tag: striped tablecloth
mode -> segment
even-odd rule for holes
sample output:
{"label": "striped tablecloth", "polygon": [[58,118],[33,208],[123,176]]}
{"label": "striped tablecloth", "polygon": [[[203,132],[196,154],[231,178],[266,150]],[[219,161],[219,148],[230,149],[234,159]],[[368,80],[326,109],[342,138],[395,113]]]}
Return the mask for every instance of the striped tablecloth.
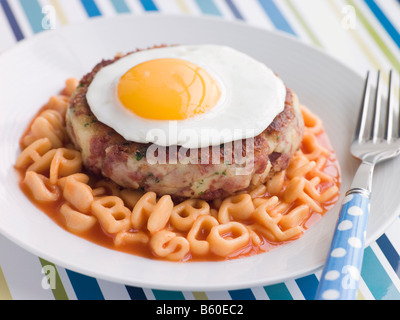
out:
{"label": "striped tablecloth", "polygon": [[[56,14],[56,28],[98,16],[114,16],[122,14],[142,15],[150,12],[159,14],[168,13],[191,15],[211,15],[230,20],[242,20],[249,24],[272,30],[277,29],[293,35],[305,42],[317,47],[338,58],[350,67],[364,75],[367,69],[400,70],[400,2],[396,0],[0,0],[0,53],[16,45],[22,40],[44,31],[42,22],[47,10],[42,11],[43,6],[52,6]],[[212,292],[192,292],[166,291],[128,286],[86,276],[53,264],[22,249],[0,235],[0,299],[10,300],[31,299],[49,300],[60,299],[80,300],[89,299],[193,300],[219,299],[226,300],[312,300],[316,292],[321,271],[273,285],[254,287],[240,290]],[[377,300],[400,300],[400,220],[396,219],[389,229],[378,239],[365,249],[358,299]],[[48,288],[45,269],[52,266],[57,272],[57,282],[56,289]]]}

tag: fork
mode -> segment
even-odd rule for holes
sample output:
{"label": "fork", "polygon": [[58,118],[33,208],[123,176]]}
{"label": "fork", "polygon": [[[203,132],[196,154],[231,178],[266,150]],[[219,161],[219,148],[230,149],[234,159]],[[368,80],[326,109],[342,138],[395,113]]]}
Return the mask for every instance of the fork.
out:
{"label": "fork", "polygon": [[383,161],[396,157],[400,151],[399,131],[394,129],[395,113],[393,93],[393,71],[391,70],[389,76],[389,86],[384,127],[383,131],[380,119],[384,120],[382,114],[382,95],[381,72],[378,70],[373,108],[372,119],[368,119],[368,114],[370,94],[370,72],[367,73],[362,101],[356,128],[350,149],[352,156],[361,161],[350,188],[345,194],[330,249],[320,280],[315,299],[320,300],[354,300],[357,294],[365,243],[365,238],[370,208],[370,199],[372,187],[372,178],[375,165]]}

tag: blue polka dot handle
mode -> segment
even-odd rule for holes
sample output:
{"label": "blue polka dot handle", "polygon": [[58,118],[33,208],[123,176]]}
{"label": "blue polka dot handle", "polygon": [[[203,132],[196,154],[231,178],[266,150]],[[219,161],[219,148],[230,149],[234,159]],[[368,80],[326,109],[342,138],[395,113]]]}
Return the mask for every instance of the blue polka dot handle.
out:
{"label": "blue polka dot handle", "polygon": [[329,253],[320,281],[316,296],[316,300],[352,300],[356,299],[364,250],[366,230],[369,212],[370,201],[368,192],[362,192],[358,189],[348,193],[343,200],[341,210]]}

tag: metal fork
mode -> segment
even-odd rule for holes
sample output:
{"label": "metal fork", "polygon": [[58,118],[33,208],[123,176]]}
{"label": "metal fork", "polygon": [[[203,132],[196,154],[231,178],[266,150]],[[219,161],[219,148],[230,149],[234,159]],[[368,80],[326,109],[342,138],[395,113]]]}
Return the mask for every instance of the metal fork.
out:
{"label": "metal fork", "polygon": [[[366,78],[363,98],[354,137],[351,144],[351,154],[361,161],[350,188],[345,195],[331,246],[320,281],[315,300],[352,300],[356,298],[365,244],[365,237],[370,207],[370,198],[372,187],[373,170],[376,164],[397,156],[400,152],[399,130],[395,130],[395,113],[393,91],[393,70],[389,75],[389,84],[384,131],[380,122],[384,117],[382,113],[382,95],[381,72],[378,70],[375,97],[372,119],[368,120],[370,92],[370,75],[368,71]],[[368,126],[367,122],[372,122]]]}

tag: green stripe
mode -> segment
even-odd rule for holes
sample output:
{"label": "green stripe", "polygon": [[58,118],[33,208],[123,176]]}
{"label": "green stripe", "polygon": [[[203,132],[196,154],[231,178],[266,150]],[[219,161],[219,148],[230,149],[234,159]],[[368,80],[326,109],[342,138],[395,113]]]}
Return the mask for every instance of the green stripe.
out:
{"label": "green stripe", "polygon": [[196,300],[208,300],[208,298],[205,292],[192,292],[193,295]]}
{"label": "green stripe", "polygon": [[313,32],[309,26],[303,18],[300,13],[295,6],[291,0],[285,0],[285,1],[287,5],[290,9],[304,30],[307,34],[311,41],[317,46],[321,48],[323,47],[321,43],[317,37]]}
{"label": "green stripe", "polygon": [[280,283],[276,284],[267,286],[264,286],[264,290],[265,290],[270,300],[293,300],[293,298],[289,291],[287,287],[284,283]]}
{"label": "green stripe", "polygon": [[347,2],[355,8],[357,16],[359,20],[364,26],[365,28],[376,43],[380,48],[384,54],[388,59],[396,70],[400,71],[400,63],[390,50],[386,45],[385,43],[379,35],[375,30],[375,28],[369,23],[367,19],[361,11],[356,5],[354,1],[352,0],[347,0]]}
{"label": "green stripe", "polygon": [[158,300],[185,300],[185,299],[182,292],[178,291],[172,291],[164,290],[152,289],[154,295],[157,301]]}
{"label": "green stripe", "polygon": [[7,283],[2,270],[0,266],[0,300],[12,300],[12,296],[7,284]]}
{"label": "green stripe", "polygon": [[[50,272],[49,271],[46,275],[49,282],[55,280],[55,283],[52,289],[53,294],[55,299],[58,300],[69,300],[68,296],[66,292],[60,277],[56,267],[53,263],[47,261],[39,257],[40,262],[43,268],[46,268],[51,267],[50,271],[51,270],[55,270],[55,274],[50,274]],[[53,276],[55,276],[54,280]]]}

